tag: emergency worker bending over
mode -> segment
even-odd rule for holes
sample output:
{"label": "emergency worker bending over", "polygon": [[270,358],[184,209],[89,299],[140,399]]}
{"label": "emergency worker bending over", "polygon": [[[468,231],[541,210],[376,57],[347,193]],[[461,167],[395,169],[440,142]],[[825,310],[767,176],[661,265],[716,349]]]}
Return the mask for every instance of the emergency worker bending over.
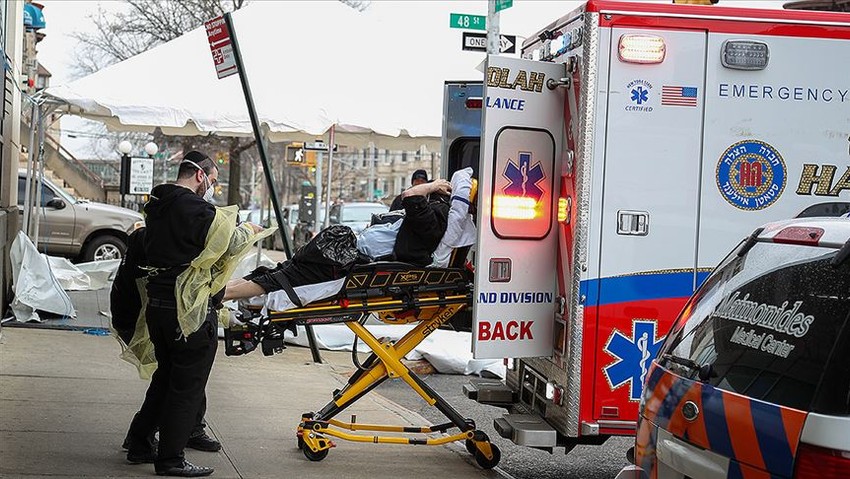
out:
{"label": "emergency worker bending over", "polygon": [[[151,199],[144,207],[147,229],[143,244],[148,266],[146,317],[147,330],[135,335],[129,349],[142,360],[145,341],[152,342],[157,365],[144,401],[128,432],[128,459],[135,458],[137,462],[153,462],[158,475],[193,477],[209,475],[214,469],[194,465],[184,459],[184,451],[203,401],[205,388],[217,349],[217,315],[210,298],[221,292],[238,261],[262,235],[257,235],[262,228],[247,223],[237,226],[237,207],[217,208],[210,204],[218,174],[216,164],[201,152],[193,151],[184,155],[175,184],[160,184],[152,190]],[[150,435],[158,426],[159,443],[156,457],[144,458]]]}

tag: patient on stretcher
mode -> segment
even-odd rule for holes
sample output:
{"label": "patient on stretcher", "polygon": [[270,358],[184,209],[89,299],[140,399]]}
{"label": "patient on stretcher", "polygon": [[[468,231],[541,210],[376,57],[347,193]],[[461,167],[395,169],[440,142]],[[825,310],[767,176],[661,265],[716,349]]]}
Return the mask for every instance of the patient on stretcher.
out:
{"label": "patient on stretcher", "polygon": [[273,310],[286,310],[332,296],[341,289],[346,276],[354,266],[375,261],[397,261],[419,266],[447,267],[453,249],[471,245],[475,240],[475,229],[471,212],[472,169],[467,168],[454,173],[451,183],[441,180],[415,186],[403,192],[404,212],[391,212],[384,215],[379,223],[372,225],[356,236],[347,226],[335,225],[323,230],[290,259],[272,268],[259,268],[244,278],[230,281],[226,288],[224,301],[276,293],[269,295],[267,306]]}

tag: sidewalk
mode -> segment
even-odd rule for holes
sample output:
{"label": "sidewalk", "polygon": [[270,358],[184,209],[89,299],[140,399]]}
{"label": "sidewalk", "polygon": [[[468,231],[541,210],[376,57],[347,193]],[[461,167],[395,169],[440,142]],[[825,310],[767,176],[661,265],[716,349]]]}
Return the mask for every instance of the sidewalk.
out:
{"label": "sidewalk", "polygon": [[[0,342],[0,477],[138,477],[154,475],[152,465],[128,465],[120,446],[130,419],[141,403],[147,383],[139,379],[132,366],[118,359],[119,345],[113,338],[72,331],[3,327]],[[296,446],[295,429],[303,412],[318,410],[330,399],[333,390],[342,387],[346,375],[351,372],[350,353],[321,352],[326,364],[313,364],[308,348],[289,347],[283,354],[266,358],[259,352],[239,357],[226,357],[221,343],[208,387],[208,431],[223,443],[223,451],[212,453],[187,450],[188,461],[216,468],[215,478],[299,477],[306,478],[497,477],[497,472],[480,470],[460,443],[437,447],[354,443],[336,440],[337,445],[322,462],[309,462]],[[357,414],[358,423],[425,425],[427,421],[372,392],[365,396],[338,418],[347,421],[350,414]]]}

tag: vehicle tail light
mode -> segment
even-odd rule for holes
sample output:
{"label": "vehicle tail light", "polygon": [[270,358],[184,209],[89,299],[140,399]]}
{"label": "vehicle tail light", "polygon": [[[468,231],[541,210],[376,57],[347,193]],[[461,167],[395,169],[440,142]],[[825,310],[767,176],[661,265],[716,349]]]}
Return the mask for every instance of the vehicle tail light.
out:
{"label": "vehicle tail light", "polygon": [[559,198],[558,205],[558,216],[557,220],[561,223],[568,223],[570,211],[571,198]]}
{"label": "vehicle tail light", "polygon": [[817,246],[820,239],[824,232],[823,228],[807,227],[787,227],[782,230],[773,237],[773,242],[778,243],[804,245]]}
{"label": "vehicle tail light", "polygon": [[498,195],[493,198],[493,217],[504,219],[525,220],[531,220],[540,217],[542,214],[538,207],[538,203],[533,198],[501,195]]}
{"label": "vehicle tail light", "polygon": [[472,98],[467,98],[465,102],[465,105],[467,109],[481,109],[483,105],[483,99],[479,97],[470,97]]}
{"label": "vehicle tail light", "polygon": [[619,58],[622,62],[642,64],[655,64],[662,63],[666,55],[666,45],[663,38],[655,35],[637,34],[623,34],[619,40],[619,50],[618,54]]}
{"label": "vehicle tail light", "polygon": [[850,452],[834,450],[805,444],[800,444],[797,454],[794,479],[833,479],[846,478],[850,472]]}

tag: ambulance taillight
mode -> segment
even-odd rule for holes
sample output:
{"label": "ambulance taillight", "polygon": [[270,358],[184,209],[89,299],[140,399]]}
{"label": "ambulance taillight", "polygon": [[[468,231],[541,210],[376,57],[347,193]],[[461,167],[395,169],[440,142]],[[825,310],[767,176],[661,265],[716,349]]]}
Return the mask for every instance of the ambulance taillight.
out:
{"label": "ambulance taillight", "polygon": [[542,216],[542,208],[534,198],[503,195],[498,195],[493,198],[494,203],[493,210],[493,214],[494,218],[513,220],[532,220]]}
{"label": "ambulance taillight", "polygon": [[666,56],[666,44],[663,38],[657,35],[639,34],[623,34],[619,40],[618,56],[621,62],[641,64],[658,64],[663,62]]}
{"label": "ambulance taillight", "polygon": [[569,223],[570,210],[571,204],[571,198],[565,198],[561,197],[563,198],[559,198],[558,205],[558,214],[557,221],[560,223]]}
{"label": "ambulance taillight", "polygon": [[465,103],[466,109],[482,109],[483,105],[483,99],[479,97],[471,97],[466,99]]}

